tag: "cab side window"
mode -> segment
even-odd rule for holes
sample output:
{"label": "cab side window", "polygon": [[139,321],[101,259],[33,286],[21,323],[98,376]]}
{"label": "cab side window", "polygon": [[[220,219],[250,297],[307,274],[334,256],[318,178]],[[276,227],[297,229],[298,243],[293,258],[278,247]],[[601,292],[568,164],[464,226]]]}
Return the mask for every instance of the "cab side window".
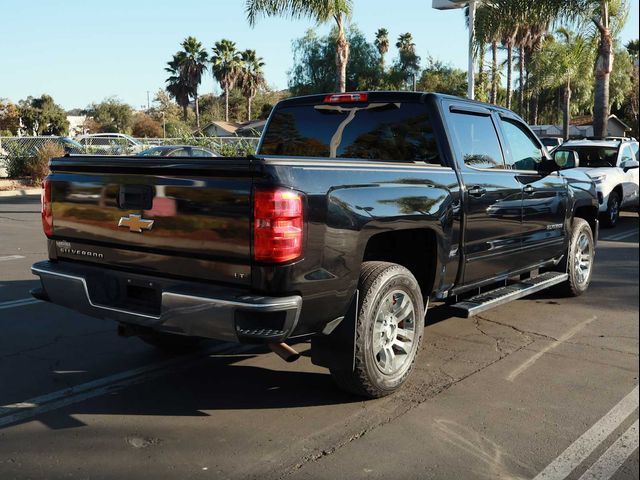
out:
{"label": "cab side window", "polygon": [[517,170],[528,170],[533,171],[537,169],[537,165],[541,162],[544,157],[541,148],[535,140],[531,138],[531,134],[527,131],[517,122],[507,119],[501,118],[501,126],[511,155],[506,157],[506,162],[509,168]]}
{"label": "cab side window", "polygon": [[502,151],[494,125],[491,117],[487,115],[481,115],[462,113],[453,113],[451,117],[452,132],[456,146],[461,155],[464,162],[467,166],[478,169],[504,169],[505,167]]}

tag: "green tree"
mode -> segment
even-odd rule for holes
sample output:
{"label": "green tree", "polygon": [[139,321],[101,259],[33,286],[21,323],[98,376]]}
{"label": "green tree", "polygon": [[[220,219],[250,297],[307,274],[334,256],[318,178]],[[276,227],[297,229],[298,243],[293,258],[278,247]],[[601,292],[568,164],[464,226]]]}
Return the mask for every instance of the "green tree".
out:
{"label": "green tree", "polygon": [[[289,87],[291,95],[305,95],[332,91],[334,87],[332,79],[335,68],[334,59],[338,33],[335,29],[327,36],[320,37],[312,30],[308,30],[304,37],[293,41],[293,67],[289,74]],[[351,46],[346,79],[346,89],[350,91],[375,89],[380,85],[382,74],[377,50],[375,46],[367,41],[364,35],[356,27],[350,27],[347,32],[347,40]]]}
{"label": "green tree", "polygon": [[239,53],[236,49],[236,43],[224,38],[223,40],[216,42],[213,48],[213,55],[211,59],[213,75],[220,85],[224,92],[225,98],[225,121],[229,121],[229,96],[232,89],[234,89],[241,73],[241,57]]}
{"label": "green tree", "polygon": [[346,33],[346,23],[351,16],[353,5],[352,0],[247,0],[246,5],[247,16],[251,25],[255,25],[257,18],[262,15],[267,16],[283,16],[287,15],[293,18],[305,17],[314,19],[319,24],[325,24],[334,20],[337,28],[337,34],[335,56],[335,62],[337,69],[336,90],[345,93],[347,85],[347,66],[349,58],[350,48]]}
{"label": "green tree", "polygon": [[64,109],[55,103],[51,96],[45,94],[38,98],[30,97],[19,102],[18,107],[19,114],[22,121],[28,132],[34,135],[67,135],[69,126]]}
{"label": "green tree", "polygon": [[259,89],[264,87],[266,84],[262,67],[265,65],[262,58],[257,56],[256,50],[245,50],[241,55],[240,89],[247,100],[247,119],[251,121],[252,115],[252,101],[256,96]]}
{"label": "green tree", "polygon": [[163,136],[163,128],[161,123],[156,120],[153,116],[143,113],[139,113],[134,116],[132,135],[139,138],[159,138]]}
{"label": "green tree", "polygon": [[100,126],[100,132],[107,133],[131,133],[131,129],[133,125],[133,110],[131,106],[121,101],[115,97],[110,97],[99,103],[91,105],[88,109],[92,117]]}
{"label": "green tree", "polygon": [[380,56],[380,68],[383,73],[385,69],[385,56],[388,52],[389,48],[389,38],[387,29],[381,28],[376,31],[374,44],[377,49]]}
{"label": "green tree", "polygon": [[416,46],[413,40],[412,34],[407,32],[399,36],[396,43],[399,53],[399,58],[396,64],[396,70],[399,74],[405,84],[410,83],[413,79],[417,80],[416,77],[419,71],[420,58],[416,53]]}
{"label": "green tree", "polygon": [[541,49],[536,55],[534,61],[534,68],[545,73],[540,76],[540,81],[550,88],[563,88],[563,135],[565,139],[569,139],[569,128],[572,111],[572,93],[579,88],[590,88],[592,75],[592,68],[595,51],[593,43],[583,35],[562,28],[557,31],[557,37],[550,36],[546,38]]}
{"label": "green tree", "polygon": [[466,71],[459,69],[455,69],[428,55],[426,66],[422,73],[418,82],[418,89],[422,91],[437,92],[459,96],[466,96],[467,86],[467,75]]}
{"label": "green tree", "polygon": [[631,40],[626,43],[625,47],[627,51],[634,59],[638,59],[640,51],[640,40],[638,39],[634,39],[636,40]]}
{"label": "green tree", "polygon": [[17,106],[11,102],[7,100],[0,99],[0,132],[8,132],[12,135],[17,135],[20,124],[20,114]]}

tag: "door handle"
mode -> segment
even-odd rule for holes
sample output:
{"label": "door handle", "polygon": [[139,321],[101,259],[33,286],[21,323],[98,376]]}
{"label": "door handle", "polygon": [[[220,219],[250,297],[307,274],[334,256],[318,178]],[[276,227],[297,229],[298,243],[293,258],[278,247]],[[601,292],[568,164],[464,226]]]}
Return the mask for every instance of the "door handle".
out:
{"label": "door handle", "polygon": [[528,185],[524,187],[523,191],[527,194],[531,194],[535,192],[536,190],[533,186],[529,185]]}
{"label": "door handle", "polygon": [[482,186],[475,185],[477,186],[474,186],[468,190],[468,194],[475,197],[479,197],[483,196],[486,192],[486,189],[481,187]]}

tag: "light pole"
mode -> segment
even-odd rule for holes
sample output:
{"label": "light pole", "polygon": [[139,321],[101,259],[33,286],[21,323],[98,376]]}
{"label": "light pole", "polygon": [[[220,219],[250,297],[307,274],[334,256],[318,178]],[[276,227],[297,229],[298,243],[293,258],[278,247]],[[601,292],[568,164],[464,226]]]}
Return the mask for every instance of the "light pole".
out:
{"label": "light pole", "polygon": [[440,10],[447,10],[464,8],[465,6],[469,6],[469,34],[468,57],[468,70],[467,74],[468,80],[468,86],[467,95],[469,99],[474,99],[475,95],[475,61],[474,54],[475,32],[475,14],[477,3],[481,0],[432,0],[432,8]]}

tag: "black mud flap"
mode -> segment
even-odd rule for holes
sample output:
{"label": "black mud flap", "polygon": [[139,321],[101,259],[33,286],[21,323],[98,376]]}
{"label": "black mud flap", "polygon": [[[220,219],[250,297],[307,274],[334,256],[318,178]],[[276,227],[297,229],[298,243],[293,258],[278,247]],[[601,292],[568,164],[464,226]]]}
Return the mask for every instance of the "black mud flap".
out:
{"label": "black mud flap", "polygon": [[313,338],[311,344],[311,360],[313,364],[334,370],[342,370],[353,371],[355,359],[355,338],[356,322],[358,306],[359,292],[356,290],[346,314],[341,321],[337,319],[333,322],[339,322],[337,326],[328,334],[321,334]]}

